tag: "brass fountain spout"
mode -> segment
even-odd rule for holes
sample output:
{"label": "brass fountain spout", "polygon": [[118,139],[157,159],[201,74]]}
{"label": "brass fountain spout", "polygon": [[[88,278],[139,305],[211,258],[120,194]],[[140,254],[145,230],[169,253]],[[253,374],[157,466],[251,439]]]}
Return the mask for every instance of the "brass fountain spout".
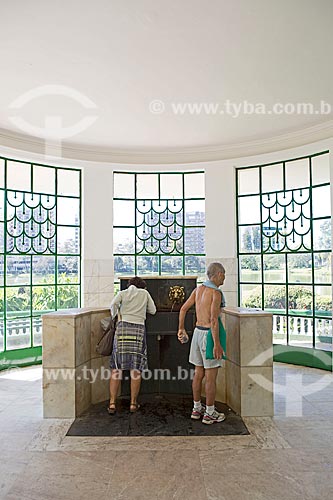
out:
{"label": "brass fountain spout", "polygon": [[181,304],[184,302],[185,298],[185,290],[183,286],[176,285],[170,287],[168,295],[169,299],[170,300],[172,304],[171,311],[172,312],[175,305],[177,304]]}

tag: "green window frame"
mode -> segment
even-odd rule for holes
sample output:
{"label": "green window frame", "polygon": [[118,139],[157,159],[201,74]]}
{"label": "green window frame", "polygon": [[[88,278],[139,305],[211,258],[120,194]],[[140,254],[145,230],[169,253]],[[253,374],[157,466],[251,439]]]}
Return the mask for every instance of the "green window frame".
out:
{"label": "green window frame", "polygon": [[[182,173],[178,172],[136,172],[114,171],[114,195],[113,199],[114,219],[113,227],[114,241],[115,277],[115,292],[118,288],[119,276],[176,274],[183,275],[199,275],[199,279],[204,276],[205,268],[205,222],[204,171],[199,171]],[[118,259],[127,259],[127,269],[120,267]],[[193,196],[197,191],[193,188],[194,184],[198,186],[200,196]],[[124,241],[129,234],[127,245],[118,243]],[[117,184],[127,187],[117,188]]]}
{"label": "green window frame", "polygon": [[81,306],[81,170],[55,166],[4,157],[0,157],[0,369],[16,366],[40,363],[42,354],[42,329],[41,316],[47,312]]}
{"label": "green window frame", "polygon": [[[238,291],[239,305],[250,307],[258,307],[273,313],[273,331],[274,353],[282,353],[281,360],[292,362],[296,359],[299,363],[322,367],[323,362],[309,361],[310,349],[312,358],[318,357],[319,351],[323,351],[327,359],[324,364],[329,365],[332,351],[332,327],[331,218],[329,163],[329,151],[324,151],[316,154],[270,163],[236,168],[237,218],[237,243],[239,287]],[[283,357],[289,348],[292,356]]]}

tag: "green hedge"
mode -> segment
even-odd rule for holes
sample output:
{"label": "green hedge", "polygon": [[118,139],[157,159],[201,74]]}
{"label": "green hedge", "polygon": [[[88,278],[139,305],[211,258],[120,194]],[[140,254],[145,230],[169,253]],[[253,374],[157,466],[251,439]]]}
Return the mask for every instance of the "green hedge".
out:
{"label": "green hedge", "polygon": [[[6,308],[7,312],[18,313],[25,311],[29,316],[30,312],[30,287],[22,285],[21,287],[6,287]],[[32,311],[56,310],[55,297],[55,286],[50,283],[48,279],[45,278],[44,284],[33,287],[32,306]],[[62,276],[61,285],[57,285],[58,303],[58,309],[65,309],[78,307],[78,288],[73,278],[66,277]],[[0,299],[0,311],[4,312],[4,296],[2,292]]]}
{"label": "green hedge", "polygon": [[[286,308],[294,310],[305,310],[312,311],[312,291],[299,285],[293,285],[289,287],[288,294],[288,304],[286,307],[286,295],[284,286],[272,286],[268,288],[265,294],[265,309],[284,309]],[[252,290],[251,294],[244,300],[244,306],[252,308],[262,308],[261,297],[262,289],[260,285]],[[319,311],[332,311],[332,301],[330,297],[322,296],[316,297],[316,309]]]}

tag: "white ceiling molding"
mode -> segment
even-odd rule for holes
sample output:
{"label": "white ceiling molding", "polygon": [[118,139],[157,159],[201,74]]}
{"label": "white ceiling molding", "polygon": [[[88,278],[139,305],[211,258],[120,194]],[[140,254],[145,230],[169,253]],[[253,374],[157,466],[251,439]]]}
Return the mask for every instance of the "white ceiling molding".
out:
{"label": "white ceiling molding", "polygon": [[[47,155],[64,159],[94,162],[126,164],[161,164],[192,163],[205,162],[253,156],[297,147],[333,137],[333,119],[324,123],[286,134],[279,135],[274,137],[231,145],[218,146],[194,147],[181,149],[159,150],[126,150],[91,147],[82,145],[66,143],[62,147],[61,153],[59,153],[59,145],[47,144]],[[27,136],[4,130],[0,130],[0,146],[11,148],[41,155],[45,154],[45,142],[39,138]]]}

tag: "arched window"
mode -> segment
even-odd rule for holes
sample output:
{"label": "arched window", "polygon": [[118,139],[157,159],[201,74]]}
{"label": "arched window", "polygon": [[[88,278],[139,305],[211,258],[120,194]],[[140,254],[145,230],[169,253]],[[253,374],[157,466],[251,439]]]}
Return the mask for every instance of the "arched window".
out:
{"label": "arched window", "polygon": [[114,199],[113,208],[114,218],[113,223],[115,271],[115,277],[116,283],[119,276],[156,274],[161,275],[196,275],[203,276],[205,272],[205,223],[204,176],[203,172],[178,173],[174,172],[162,173],[142,173],[114,172]]}
{"label": "arched window", "polygon": [[273,343],[296,347],[303,356],[306,348],[332,351],[332,288],[331,265],[331,207],[329,161],[328,151],[314,155],[276,163],[237,169],[237,204],[240,304],[250,307],[257,307],[274,312],[273,331]]}
{"label": "arched window", "polygon": [[0,327],[0,365],[4,368],[10,364],[16,365],[41,361],[41,315],[50,311],[80,306],[81,206],[81,170],[60,168],[4,158],[0,158],[0,302],[1,306]]}

